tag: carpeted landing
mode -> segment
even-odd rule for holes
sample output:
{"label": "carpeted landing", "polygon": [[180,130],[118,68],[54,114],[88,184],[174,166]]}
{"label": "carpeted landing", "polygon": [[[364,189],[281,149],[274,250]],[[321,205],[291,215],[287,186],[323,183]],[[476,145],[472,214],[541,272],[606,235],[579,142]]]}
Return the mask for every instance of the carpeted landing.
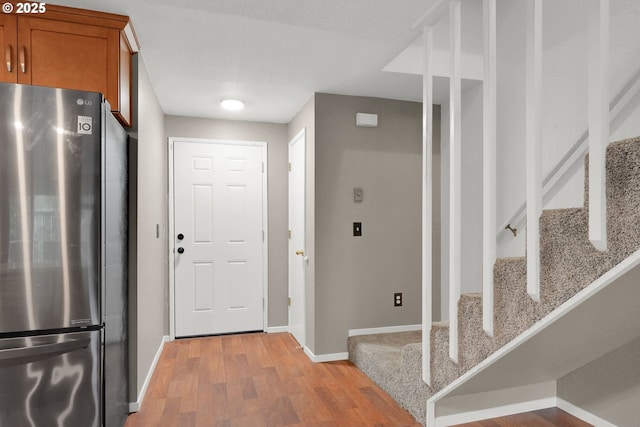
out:
{"label": "carpeted landing", "polygon": [[421,379],[421,331],[349,337],[348,343],[349,359],[424,425],[426,418],[425,408],[427,399],[527,329],[620,262],[640,247],[640,137],[610,144],[607,149],[606,169],[607,191],[607,217],[608,251],[598,252],[588,240],[588,161],[585,159],[585,208],[545,210],[540,219],[541,245],[541,299],[539,303],[534,302],[526,293],[526,261],[525,257],[498,259],[494,267],[494,337],[487,336],[482,329],[482,294],[463,294],[458,303],[459,341],[459,364],[453,363],[448,356],[449,330],[448,322],[434,323],[431,330],[431,358],[432,386],[428,387]]}

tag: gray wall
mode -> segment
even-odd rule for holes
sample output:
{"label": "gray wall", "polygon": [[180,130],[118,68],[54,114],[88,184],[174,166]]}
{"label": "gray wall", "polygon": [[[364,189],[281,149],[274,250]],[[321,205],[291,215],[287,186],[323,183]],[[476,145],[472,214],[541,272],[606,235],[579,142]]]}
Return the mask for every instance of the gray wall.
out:
{"label": "gray wall", "polygon": [[315,337],[315,313],[315,273],[316,269],[315,256],[315,160],[315,96],[312,96],[289,124],[288,137],[289,142],[303,129],[305,129],[306,174],[305,227],[306,253],[309,259],[305,274],[305,333],[306,347],[316,354]]}
{"label": "gray wall", "polygon": [[185,137],[209,139],[256,141],[267,142],[268,170],[268,221],[269,247],[268,273],[269,286],[268,327],[288,325],[287,312],[288,281],[287,252],[287,232],[288,174],[287,170],[288,154],[287,125],[277,124],[169,116],[165,116],[165,132],[167,137]]}
{"label": "gray wall", "polygon": [[601,418],[621,427],[637,427],[640,419],[640,337],[565,376],[558,381],[557,389],[559,397]]}
{"label": "gray wall", "polygon": [[[310,260],[315,263],[315,354],[330,354],[347,351],[347,334],[349,329],[421,324],[421,147],[422,105],[418,103],[371,98],[315,94],[315,257]],[[377,113],[379,120],[378,128],[355,127],[356,112]],[[353,187],[363,187],[364,203],[353,203]],[[393,307],[393,292],[403,292],[404,306]],[[362,222],[362,237],[352,237],[352,225],[354,221]]]}
{"label": "gray wall", "polygon": [[[168,265],[166,228],[167,224],[167,161],[164,131],[164,115],[160,107],[141,56],[136,54],[134,70],[134,91],[138,91],[137,101],[134,105],[134,128],[129,130],[133,140],[133,149],[137,148],[137,164],[130,165],[135,178],[132,189],[137,195],[137,220],[130,229],[130,233],[135,233],[135,244],[130,258],[135,264],[135,269],[131,269],[130,290],[130,401],[136,401],[140,392],[163,337],[168,334]],[[160,235],[156,235],[156,225],[159,225]]]}

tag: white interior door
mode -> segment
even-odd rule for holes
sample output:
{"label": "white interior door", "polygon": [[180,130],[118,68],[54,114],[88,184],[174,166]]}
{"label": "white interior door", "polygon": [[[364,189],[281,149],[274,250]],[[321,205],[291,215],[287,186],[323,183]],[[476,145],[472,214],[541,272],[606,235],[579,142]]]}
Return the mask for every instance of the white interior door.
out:
{"label": "white interior door", "polygon": [[306,143],[304,129],[289,143],[289,162],[290,166],[289,179],[289,229],[290,233],[289,246],[289,329],[300,345],[305,347],[305,275],[307,259],[305,245],[305,147]]}
{"label": "white interior door", "polygon": [[257,145],[226,144],[197,141],[175,141],[173,153],[174,248],[174,316],[176,337],[260,330],[264,330],[263,285],[263,148]]}

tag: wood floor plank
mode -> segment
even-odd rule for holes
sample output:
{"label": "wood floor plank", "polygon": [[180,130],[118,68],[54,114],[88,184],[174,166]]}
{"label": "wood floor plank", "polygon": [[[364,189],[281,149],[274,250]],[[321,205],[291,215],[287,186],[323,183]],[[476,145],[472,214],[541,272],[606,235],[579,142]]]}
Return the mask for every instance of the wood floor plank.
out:
{"label": "wood floor plank", "polygon": [[557,422],[564,426],[569,427],[588,427],[592,425],[574,417],[558,408],[548,408],[542,410],[536,411],[536,414],[544,419],[555,423]]}
{"label": "wood floor plank", "polygon": [[140,411],[127,419],[126,427],[156,427],[160,426],[183,427],[246,427],[287,426],[332,427],[417,426],[412,417],[394,402],[349,361],[313,364],[290,334],[260,334],[254,334],[182,339],[166,343]]}
{"label": "wood floor plank", "polygon": [[183,398],[181,401],[181,405],[180,412],[193,412],[197,411],[197,401],[196,397],[199,389],[199,366],[200,358],[187,358],[179,362],[185,365],[184,373],[182,377],[184,382],[183,386],[185,391],[185,396],[193,396],[193,398]]}
{"label": "wood floor plank", "polygon": [[530,427],[594,427],[592,425],[576,418],[558,408],[549,408],[536,411],[474,422],[470,423],[460,424],[452,427],[513,427],[515,426]]}
{"label": "wood floor plank", "polygon": [[[350,362],[344,361],[313,364],[290,334],[252,334],[182,339],[166,343],[152,378],[140,411],[129,416],[124,427],[250,427],[285,426],[322,427],[420,427],[411,416]],[[460,425],[459,427],[548,427],[552,426],[573,427],[591,426],[556,408],[539,411]]]}

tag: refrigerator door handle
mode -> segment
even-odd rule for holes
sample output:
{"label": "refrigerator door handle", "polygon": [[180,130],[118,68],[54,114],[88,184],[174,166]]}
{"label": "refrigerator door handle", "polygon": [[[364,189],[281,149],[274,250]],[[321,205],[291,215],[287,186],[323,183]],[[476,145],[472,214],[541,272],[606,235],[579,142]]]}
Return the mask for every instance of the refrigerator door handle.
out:
{"label": "refrigerator door handle", "polygon": [[4,349],[0,350],[0,360],[8,360],[20,358],[39,356],[47,354],[61,354],[88,347],[90,343],[90,338],[83,338],[64,342],[32,346]]}

